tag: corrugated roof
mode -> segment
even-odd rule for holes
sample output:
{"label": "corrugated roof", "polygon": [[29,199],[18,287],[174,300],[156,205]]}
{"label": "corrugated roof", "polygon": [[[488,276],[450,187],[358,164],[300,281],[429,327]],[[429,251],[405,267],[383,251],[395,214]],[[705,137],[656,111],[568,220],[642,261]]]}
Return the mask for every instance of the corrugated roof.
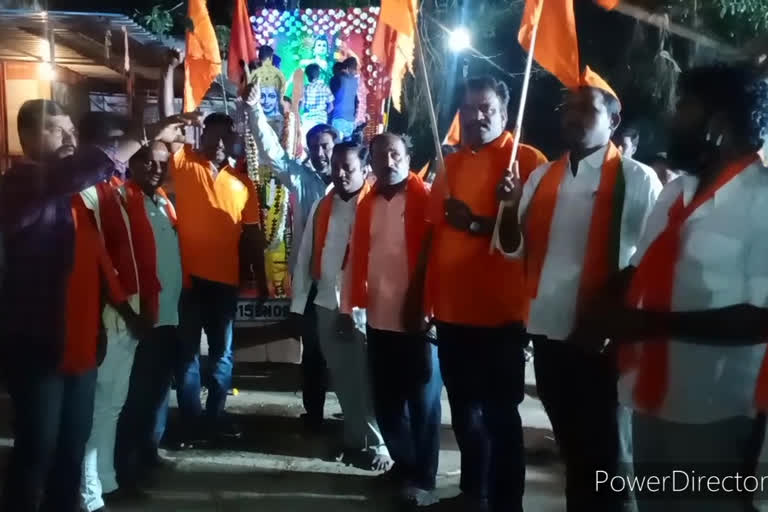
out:
{"label": "corrugated roof", "polygon": [[46,29],[53,30],[55,45],[56,64],[92,79],[115,82],[123,79],[124,45],[123,26],[128,32],[132,70],[140,77],[151,81],[158,80],[167,46],[160,40],[127,16],[115,13],[87,12],[39,11],[7,9],[0,9],[0,59],[8,60],[41,61],[47,60],[48,49]]}

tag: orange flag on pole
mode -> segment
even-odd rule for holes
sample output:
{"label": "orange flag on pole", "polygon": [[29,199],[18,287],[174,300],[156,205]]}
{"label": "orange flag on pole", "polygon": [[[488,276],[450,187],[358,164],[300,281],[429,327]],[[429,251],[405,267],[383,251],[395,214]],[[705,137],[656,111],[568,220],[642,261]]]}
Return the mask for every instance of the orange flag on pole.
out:
{"label": "orange flag on pole", "polygon": [[244,66],[257,59],[256,43],[245,0],[235,0],[235,10],[231,30],[231,36],[228,51],[228,77],[230,81],[236,84],[240,84],[245,73]]}
{"label": "orange flag on pole", "polygon": [[460,115],[458,111],[454,117],[447,134],[446,135],[442,144],[452,146],[456,146],[460,145],[461,141],[461,134]]}
{"label": "orange flag on pole", "polygon": [[403,89],[403,81],[407,71],[412,71],[413,58],[415,46],[417,11],[417,0],[382,0],[380,13],[372,47],[373,53],[391,78],[390,92],[394,106],[397,110],[401,110],[401,100]]}
{"label": "orange flag on pole", "polygon": [[192,25],[188,30],[186,36],[185,78],[184,97],[184,112],[192,112],[198,107],[212,83],[221,72],[221,58],[217,38],[207,9],[206,0],[189,0],[188,17]]}
{"label": "orange flag on pole", "polygon": [[[580,70],[579,53],[574,11],[573,0],[526,0],[518,38],[521,45],[526,51],[530,51],[534,27],[538,24],[538,34],[535,44],[534,57],[537,62],[555,76],[568,88],[578,87],[580,80]],[[601,2],[607,2],[612,0],[601,0]]]}

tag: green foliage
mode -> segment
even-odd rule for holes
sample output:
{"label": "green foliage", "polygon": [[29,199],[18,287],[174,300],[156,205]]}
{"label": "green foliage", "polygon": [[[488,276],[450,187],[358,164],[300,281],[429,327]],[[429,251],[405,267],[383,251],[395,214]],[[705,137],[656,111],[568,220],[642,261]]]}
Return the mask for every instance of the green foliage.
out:
{"label": "green foliage", "polygon": [[154,5],[149,12],[143,13],[137,10],[134,14],[134,19],[152,33],[159,36],[164,36],[169,35],[174,26],[174,19],[171,11],[161,5]]}
{"label": "green foliage", "polygon": [[665,11],[670,13],[671,17],[689,26],[695,27],[706,31],[721,39],[736,43],[743,43],[749,41],[768,30],[768,0],[667,0],[663,1],[645,0],[637,0],[633,2],[655,11]]}
{"label": "green foliage", "polygon": [[224,25],[216,25],[214,27],[220,51],[223,58],[225,58],[228,54],[228,46],[230,41],[231,31],[231,27]]}

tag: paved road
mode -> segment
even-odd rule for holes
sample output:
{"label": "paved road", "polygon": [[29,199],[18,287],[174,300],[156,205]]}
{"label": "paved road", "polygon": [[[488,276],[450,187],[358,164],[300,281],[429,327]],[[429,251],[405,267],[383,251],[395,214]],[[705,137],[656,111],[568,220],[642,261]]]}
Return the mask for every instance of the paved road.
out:
{"label": "paved road", "polygon": [[[327,435],[308,437],[303,433],[298,417],[302,411],[300,395],[294,391],[296,379],[295,367],[249,368],[247,377],[236,379],[241,392],[230,400],[229,409],[244,428],[244,438],[213,450],[197,450],[180,453],[164,453],[176,466],[158,474],[152,493],[153,501],[149,506],[111,508],[111,512],[248,512],[255,511],[278,512],[345,512],[370,511],[393,512],[401,510],[371,474],[335,461],[331,456],[331,441],[340,435],[340,421],[331,420]],[[529,459],[526,495],[526,510],[536,512],[563,512],[561,466],[556,461],[549,425],[538,400],[527,395],[521,409],[526,432],[526,443]],[[457,494],[459,456],[450,427],[449,406],[444,398],[443,429],[439,482],[439,491],[444,498]],[[0,409],[0,456],[6,460],[10,443],[7,422],[7,400],[3,400]],[[330,393],[326,416],[340,412],[335,396]]]}

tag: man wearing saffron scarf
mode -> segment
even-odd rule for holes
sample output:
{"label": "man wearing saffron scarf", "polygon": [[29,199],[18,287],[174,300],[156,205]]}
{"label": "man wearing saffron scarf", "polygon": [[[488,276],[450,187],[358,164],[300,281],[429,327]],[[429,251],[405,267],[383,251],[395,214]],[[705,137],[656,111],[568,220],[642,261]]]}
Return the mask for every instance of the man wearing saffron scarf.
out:
{"label": "man wearing saffron scarf", "polygon": [[[467,79],[460,113],[463,148],[446,157],[446,172],[437,175],[426,216],[434,236],[426,238],[427,251],[412,279],[406,306],[406,329],[410,332],[420,329],[424,302],[436,321],[441,374],[448,392],[454,429],[461,452],[461,494],[450,504],[470,510],[521,511],[525,474],[521,419],[517,407],[523,399],[524,379],[524,346],[528,344],[523,329],[524,295],[520,293],[522,274],[520,263],[489,252],[498,205],[496,191],[499,181],[510,164],[513,135],[505,130],[509,97],[507,86],[490,77]],[[528,146],[522,146],[518,159],[524,176],[546,160],[540,152]],[[422,301],[423,268],[427,259],[426,299]],[[499,291],[501,283],[510,290]]]}
{"label": "man wearing saffron scarf", "polygon": [[303,314],[312,288],[317,287],[314,299],[318,340],[344,415],[344,459],[354,463],[358,463],[377,471],[389,469],[392,462],[376,423],[370,392],[364,330],[364,311],[355,311],[355,320],[340,312],[342,271],[347,259],[349,239],[359,202],[367,191],[361,155],[362,148],[351,143],[343,143],[335,145],[332,161],[333,188],[313,208],[299,251],[294,277],[294,294],[291,307],[291,313]]}
{"label": "man wearing saffron scarf", "polygon": [[[16,421],[15,443],[4,491],[2,510],[54,510],[68,512],[79,511],[83,456],[92,425],[97,366],[105,354],[99,330],[102,307],[102,288],[107,289],[109,302],[115,306],[132,331],[141,332],[141,322],[128,303],[96,227],[96,221],[78,192],[111,177],[117,162],[127,160],[140,146],[129,138],[115,139],[107,146],[84,146],[77,149],[72,122],[59,105],[47,100],[32,100],[22,105],[18,120],[22,146],[27,160],[8,171],[3,177],[0,217],[9,269],[0,294],[0,361],[5,363]],[[88,127],[106,133],[106,125]],[[46,311],[48,318],[39,318],[40,311]]]}
{"label": "man wearing saffron scarf", "polygon": [[155,428],[157,418],[166,402],[174,367],[177,344],[178,308],[182,285],[182,272],[174,208],[161,185],[167,175],[170,152],[164,144],[156,142],[141,149],[130,161],[131,177],[119,190],[129,221],[138,273],[141,306],[154,326],[146,340],[141,340],[137,348],[131,373],[129,391],[119,422],[116,455],[118,478],[121,488],[137,488],[140,479],[160,464]]}
{"label": "man wearing saffron scarf", "polygon": [[618,410],[614,361],[606,355],[589,353],[568,340],[573,330],[575,315],[590,303],[615,273],[628,265],[661,186],[654,172],[621,155],[610,139],[620,122],[620,103],[614,91],[587,67],[580,87],[569,94],[564,108],[562,130],[569,151],[557,161],[538,168],[522,187],[516,176],[508,177],[500,188],[503,197],[508,200],[500,227],[500,244],[503,251],[523,260],[526,271],[526,292],[530,299],[527,329],[534,341],[534,363],[538,392],[549,418],[566,464],[566,491],[568,511],[617,510],[622,506],[622,494],[603,489],[599,495],[594,492],[595,471],[605,471],[611,475],[617,474],[619,458]]}
{"label": "man wearing saffron scarf", "polygon": [[351,312],[355,307],[366,309],[368,352],[376,417],[395,465],[390,473],[406,501],[419,506],[429,506],[439,500],[434,493],[438,465],[440,442],[442,382],[436,349],[422,332],[406,332],[402,315],[411,275],[417,264],[427,231],[425,214],[429,199],[429,189],[419,176],[410,171],[410,157],[407,142],[402,136],[384,132],[371,140],[371,164],[376,180],[373,190],[362,200],[357,213],[343,292],[344,312]]}
{"label": "man wearing saffron scarf", "polygon": [[667,185],[658,200],[627,274],[628,290],[625,299],[600,312],[605,322],[585,317],[581,327],[593,339],[609,338],[617,343],[621,375],[619,383],[619,399],[634,410],[632,435],[635,470],[638,479],[678,470],[694,478],[715,476],[723,485],[712,489],[705,485],[682,497],[670,492],[638,495],[639,512],[670,510],[705,512],[754,510],[749,492],[741,492],[734,483],[734,475],[760,475],[758,461],[765,432],[765,413],[768,408],[768,364],[765,338],[768,315],[768,171],[757,155],[768,129],[768,84],[747,67],[721,66],[692,69],[680,75],[680,99],[671,125],[668,157],[672,165],[685,173]]}
{"label": "man wearing saffron scarf", "polygon": [[[130,375],[135,349],[138,342],[137,333],[131,332],[117,310],[107,303],[103,312],[103,321],[107,342],[106,354],[97,373],[93,426],[87,446],[83,467],[83,481],[81,490],[85,507],[90,511],[101,509],[104,505],[103,495],[116,495],[118,488],[114,466],[114,452],[118,419],[127,395]],[[126,214],[114,189],[121,184],[126,165],[118,161],[110,178],[81,191],[83,202],[93,214],[118,278],[133,310],[140,311],[138,296],[139,289],[133,243],[129,230]],[[88,112],[79,123],[79,132],[82,144],[95,144],[109,148],[113,142],[125,135],[128,120],[112,113],[100,112]]]}

